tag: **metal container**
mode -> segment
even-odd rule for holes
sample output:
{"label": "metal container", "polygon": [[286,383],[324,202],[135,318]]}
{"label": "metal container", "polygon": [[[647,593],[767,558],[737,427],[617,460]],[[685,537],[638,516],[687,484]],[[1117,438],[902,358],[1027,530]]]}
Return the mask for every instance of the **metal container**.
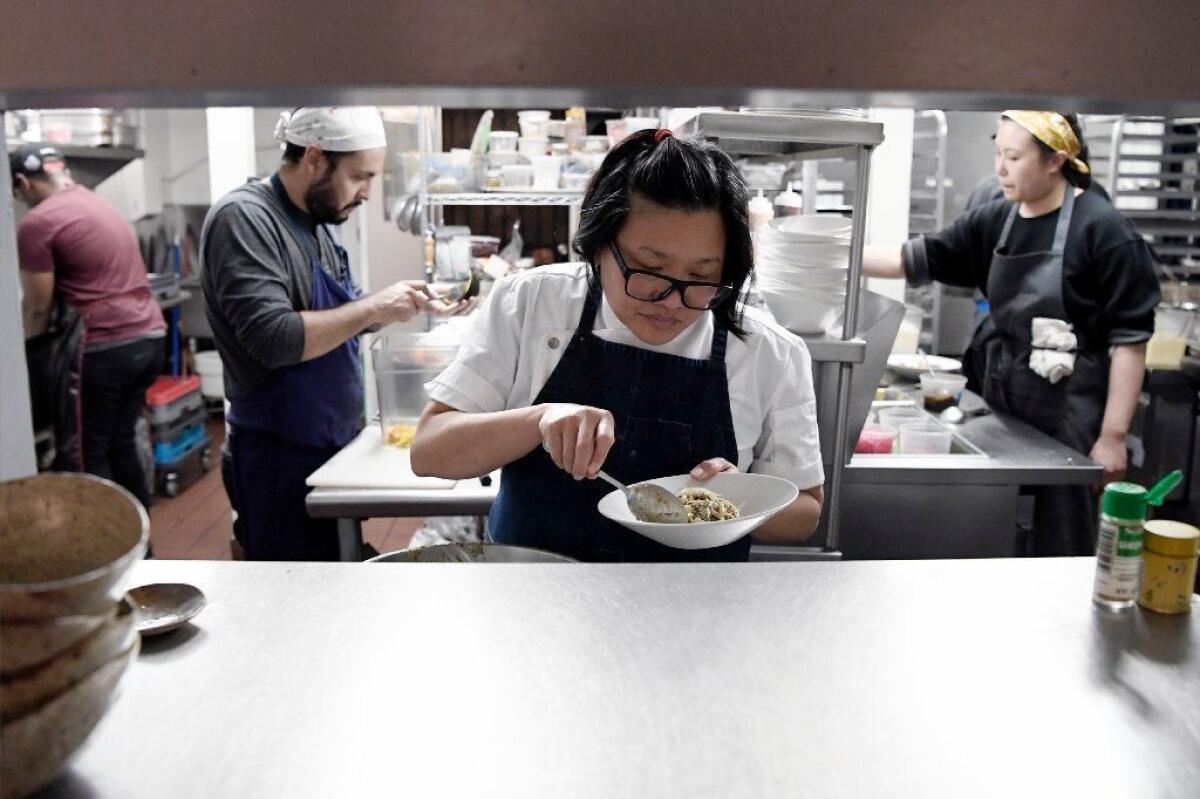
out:
{"label": "metal container", "polygon": [[575,563],[573,559],[562,555],[532,548],[509,545],[474,542],[470,543],[450,543],[397,551],[380,555],[366,562],[441,563]]}

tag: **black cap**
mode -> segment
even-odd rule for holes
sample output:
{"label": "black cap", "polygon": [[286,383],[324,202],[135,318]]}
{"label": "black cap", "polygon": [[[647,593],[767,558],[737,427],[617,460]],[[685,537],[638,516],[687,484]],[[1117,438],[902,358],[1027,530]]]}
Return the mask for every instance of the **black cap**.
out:
{"label": "black cap", "polygon": [[48,172],[54,172],[61,171],[65,166],[65,157],[60,151],[53,147],[44,145],[22,145],[9,154],[10,165],[13,181],[15,186],[17,175],[36,176],[43,176]]}

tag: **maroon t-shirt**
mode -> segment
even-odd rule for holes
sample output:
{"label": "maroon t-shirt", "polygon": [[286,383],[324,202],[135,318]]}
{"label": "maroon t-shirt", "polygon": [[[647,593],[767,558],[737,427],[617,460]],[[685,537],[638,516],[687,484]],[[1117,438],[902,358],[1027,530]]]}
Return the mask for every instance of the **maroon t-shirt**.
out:
{"label": "maroon t-shirt", "polygon": [[84,187],[76,184],[56,193],[35,206],[20,223],[17,239],[21,269],[33,272],[53,272],[56,291],[83,314],[86,326],[85,346],[131,341],[165,329],[163,316],[150,291],[146,270],[133,229],[112,205]]}

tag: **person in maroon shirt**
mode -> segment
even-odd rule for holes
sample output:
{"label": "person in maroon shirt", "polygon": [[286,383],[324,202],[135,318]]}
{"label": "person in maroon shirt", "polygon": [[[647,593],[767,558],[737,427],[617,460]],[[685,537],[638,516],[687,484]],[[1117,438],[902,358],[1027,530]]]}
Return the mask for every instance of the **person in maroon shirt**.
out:
{"label": "person in maroon shirt", "polygon": [[56,294],[82,314],[85,325],[81,399],[84,468],[87,472],[116,481],[148,505],[150,498],[135,444],[135,424],[142,411],[145,391],[160,373],[166,324],[150,290],[146,270],[133,229],[111,204],[73,181],[63,155],[52,147],[23,146],[9,155],[15,193],[31,209],[20,224],[17,234],[22,292],[22,315],[27,338],[46,331]]}

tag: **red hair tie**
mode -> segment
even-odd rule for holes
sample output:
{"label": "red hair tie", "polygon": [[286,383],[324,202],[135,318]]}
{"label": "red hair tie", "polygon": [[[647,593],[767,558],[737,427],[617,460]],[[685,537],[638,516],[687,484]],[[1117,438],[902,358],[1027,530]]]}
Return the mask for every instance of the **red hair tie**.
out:
{"label": "red hair tie", "polygon": [[673,134],[671,130],[665,128],[661,128],[655,133],[654,140],[656,144],[660,142],[667,137],[673,137]]}

